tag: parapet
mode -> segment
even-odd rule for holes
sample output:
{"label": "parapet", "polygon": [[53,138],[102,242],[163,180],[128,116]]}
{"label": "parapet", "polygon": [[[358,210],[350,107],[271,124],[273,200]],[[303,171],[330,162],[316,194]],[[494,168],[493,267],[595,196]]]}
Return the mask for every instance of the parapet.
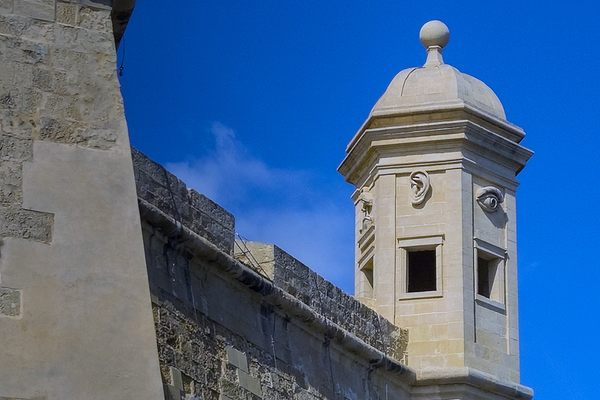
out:
{"label": "parapet", "polygon": [[161,213],[174,222],[174,228],[162,229],[164,240],[171,243],[170,248],[181,247],[183,242],[191,243],[184,236],[184,230],[201,237],[228,256],[234,255],[239,262],[270,281],[274,287],[298,300],[320,315],[379,351],[399,361],[404,360],[408,339],[408,331],[399,328],[331,283],[296,259],[275,245],[253,242],[235,243],[235,225],[234,216],[216,203],[194,190],[187,188],[186,184],[159,164],[151,160],[139,151],[132,149],[133,164],[142,221],[153,225],[157,214]]}
{"label": "parapet", "polygon": [[[227,254],[232,254],[234,245],[235,227],[235,221],[233,215],[205,196],[192,189],[188,189],[185,183],[169,172],[162,166],[151,160],[139,151],[132,149],[132,154],[138,197],[138,201],[156,208],[210,242]],[[144,215],[142,210],[142,220]]]}
{"label": "parapet", "polygon": [[255,266],[273,282],[275,286],[290,294],[326,318],[355,335],[362,340],[377,349],[400,361],[404,361],[406,357],[406,349],[408,342],[408,331],[397,327],[370,308],[361,303],[321,276],[298,260],[275,245],[256,242],[244,242],[236,246],[235,255],[237,259],[251,266]]}

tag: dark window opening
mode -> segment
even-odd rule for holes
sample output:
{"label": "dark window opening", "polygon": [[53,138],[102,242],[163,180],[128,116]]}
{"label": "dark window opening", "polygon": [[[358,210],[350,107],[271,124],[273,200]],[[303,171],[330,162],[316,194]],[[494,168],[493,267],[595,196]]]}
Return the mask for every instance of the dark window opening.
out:
{"label": "dark window opening", "polygon": [[367,297],[373,298],[374,286],[373,281],[374,277],[373,270],[373,260],[371,259],[365,266],[363,269],[363,273],[365,278],[364,285],[364,296]]}
{"label": "dark window opening", "polygon": [[477,273],[478,277],[477,282],[477,293],[482,296],[487,298],[491,298],[492,284],[493,284],[494,272],[493,261],[478,257],[477,262]]}
{"label": "dark window opening", "polygon": [[425,250],[421,251],[408,251],[408,260],[407,277],[408,283],[407,292],[418,292],[435,291],[437,287],[436,282],[436,250]]}

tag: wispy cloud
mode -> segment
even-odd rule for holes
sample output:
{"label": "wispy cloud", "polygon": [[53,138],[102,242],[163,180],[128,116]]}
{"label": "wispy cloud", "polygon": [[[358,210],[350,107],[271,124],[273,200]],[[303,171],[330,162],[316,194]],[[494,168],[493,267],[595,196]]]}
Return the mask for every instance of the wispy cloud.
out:
{"label": "wispy cloud", "polygon": [[301,170],[274,168],[252,154],[236,137],[234,130],[218,122],[212,124],[210,131],[214,139],[214,150],[201,157],[190,160],[168,163],[167,168],[193,188],[206,195],[234,213],[236,220],[236,230],[248,239],[276,244],[347,291],[352,292],[353,272],[353,218],[351,205],[346,193],[334,192],[330,185],[324,184],[314,172]]}

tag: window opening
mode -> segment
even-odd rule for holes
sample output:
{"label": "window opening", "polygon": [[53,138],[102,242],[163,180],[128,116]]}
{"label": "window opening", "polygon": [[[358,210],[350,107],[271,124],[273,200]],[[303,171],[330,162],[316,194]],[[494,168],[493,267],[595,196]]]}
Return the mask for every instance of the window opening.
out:
{"label": "window opening", "polygon": [[419,292],[436,291],[437,287],[436,283],[437,279],[436,274],[436,250],[417,250],[415,251],[408,251],[407,270],[407,292]]}

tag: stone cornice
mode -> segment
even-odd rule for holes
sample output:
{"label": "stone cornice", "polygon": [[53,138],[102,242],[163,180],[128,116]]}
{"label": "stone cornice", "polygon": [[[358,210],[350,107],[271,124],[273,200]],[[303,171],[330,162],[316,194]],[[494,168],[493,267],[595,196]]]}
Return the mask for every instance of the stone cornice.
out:
{"label": "stone cornice", "polygon": [[423,390],[418,391],[420,395],[427,397],[429,390],[433,390],[436,395],[444,392],[443,387],[449,387],[453,390],[456,390],[456,386],[461,384],[469,386],[512,400],[530,400],[533,396],[533,389],[520,384],[504,381],[472,368],[465,367],[461,368],[449,368],[425,370],[421,370],[417,372],[417,378],[414,384],[417,387],[421,386]]}
{"label": "stone cornice", "polygon": [[437,121],[463,119],[471,119],[479,122],[480,125],[493,127],[493,129],[500,129],[507,138],[518,143],[524,138],[525,134],[523,129],[505,120],[500,119],[478,108],[460,101],[455,101],[451,102],[440,102],[428,104],[424,104],[414,107],[404,107],[385,110],[385,112],[379,111],[373,111],[368,117],[348,144],[346,151],[350,152],[352,148],[360,138],[362,134],[366,129],[386,126],[396,126],[408,124],[413,124],[419,121]]}
{"label": "stone cornice", "polygon": [[400,125],[368,128],[363,131],[357,141],[353,143],[338,170],[349,182],[354,183],[364,179],[365,169],[372,169],[377,160],[387,154],[388,156],[392,153],[407,154],[418,152],[428,152],[433,149],[437,152],[441,150],[459,152],[470,151],[504,166],[518,174],[533,153],[529,150],[507,137],[506,133],[489,125],[481,125],[482,120],[462,119],[449,120],[419,121],[412,124],[407,123]]}

